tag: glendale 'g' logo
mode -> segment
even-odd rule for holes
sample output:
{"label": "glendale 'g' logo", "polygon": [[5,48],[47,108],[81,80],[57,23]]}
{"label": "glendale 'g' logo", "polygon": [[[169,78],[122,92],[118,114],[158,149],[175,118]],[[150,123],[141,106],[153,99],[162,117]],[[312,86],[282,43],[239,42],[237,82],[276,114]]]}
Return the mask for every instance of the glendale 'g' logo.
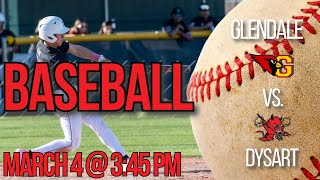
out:
{"label": "glendale 'g' logo", "polygon": [[267,71],[274,76],[281,77],[279,78],[287,77],[285,78],[290,77],[294,74],[294,70],[293,59],[291,56],[285,55],[281,55],[276,57],[271,55],[252,55],[253,59],[266,71]]}

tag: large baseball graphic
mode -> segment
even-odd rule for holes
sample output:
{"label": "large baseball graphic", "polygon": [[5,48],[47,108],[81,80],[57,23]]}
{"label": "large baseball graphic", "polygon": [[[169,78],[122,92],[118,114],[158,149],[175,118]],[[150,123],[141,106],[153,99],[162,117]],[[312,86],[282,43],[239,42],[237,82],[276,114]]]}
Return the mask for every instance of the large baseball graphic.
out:
{"label": "large baseball graphic", "polygon": [[[213,32],[205,44],[189,83],[188,92],[188,98],[195,103],[195,112],[191,117],[192,128],[198,145],[201,152],[216,179],[320,179],[320,51],[320,1],[310,0],[244,0],[223,19]],[[290,21],[292,25],[296,20],[303,20],[300,25],[302,29],[298,35],[304,39],[263,39],[261,36],[259,40],[238,40],[231,37],[231,24],[236,18],[245,22],[253,19],[260,20]],[[284,78],[276,75],[275,71],[269,70],[263,64],[263,59],[255,59],[253,55],[271,55],[266,64],[271,64],[276,61],[270,59],[281,55],[292,59],[276,67],[285,71],[290,69],[291,75]],[[290,33],[294,34],[294,24],[290,29]]]}

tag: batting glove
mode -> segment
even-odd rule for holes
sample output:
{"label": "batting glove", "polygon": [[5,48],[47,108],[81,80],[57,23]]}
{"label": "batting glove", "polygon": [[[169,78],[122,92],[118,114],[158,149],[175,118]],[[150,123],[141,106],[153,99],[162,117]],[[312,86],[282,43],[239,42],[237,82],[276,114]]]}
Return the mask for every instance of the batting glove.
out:
{"label": "batting glove", "polygon": [[109,62],[111,61],[107,59],[102,55],[100,55],[98,59],[98,62]]}

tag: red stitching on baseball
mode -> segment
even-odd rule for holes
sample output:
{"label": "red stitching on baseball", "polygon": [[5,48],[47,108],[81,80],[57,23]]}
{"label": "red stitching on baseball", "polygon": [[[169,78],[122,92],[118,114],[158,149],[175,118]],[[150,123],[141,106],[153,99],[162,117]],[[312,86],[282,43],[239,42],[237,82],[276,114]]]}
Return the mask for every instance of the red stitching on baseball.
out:
{"label": "red stitching on baseball", "polygon": [[265,50],[261,47],[257,45],[254,46],[256,47],[254,47],[256,52],[262,55],[264,55],[268,52]]}
{"label": "red stitching on baseball", "polygon": [[220,66],[218,66],[216,71],[218,78],[217,76],[216,85],[216,94],[219,98],[220,94],[220,79],[225,76],[223,74]]}
{"label": "red stitching on baseball", "polygon": [[202,85],[200,89],[200,93],[202,102],[204,101],[204,87],[206,80],[205,80],[207,72],[205,71],[203,75],[202,74],[201,83]]}
{"label": "red stitching on baseball", "polygon": [[[293,54],[293,49],[290,44],[288,40],[286,39],[282,39],[281,41],[277,40],[271,40],[267,39],[269,40],[265,40],[265,42],[272,45],[271,49],[269,50],[272,50],[273,55],[278,56],[279,56],[279,51],[278,46],[280,43],[289,55]],[[255,48],[256,52],[260,54],[265,55],[268,50],[264,50],[263,48],[258,45],[255,45]],[[298,41],[303,44],[304,44],[304,39],[302,42]]]}
{"label": "red stitching on baseball", "polygon": [[[297,37],[302,37],[302,39],[298,39],[298,41],[302,44],[306,43],[305,42],[304,38],[301,32],[299,30],[297,35],[299,36]],[[294,31],[292,32],[295,33],[295,24],[290,24],[290,29]]]}
{"label": "red stitching on baseball", "polygon": [[[220,82],[221,78],[226,77],[225,85],[228,92],[231,90],[231,73],[236,72],[237,82],[240,87],[242,83],[242,70],[244,66],[248,66],[248,73],[253,80],[254,76],[254,68],[253,63],[254,61],[249,53],[245,51],[245,58],[249,60],[250,62],[246,64],[237,57],[234,58],[234,61],[238,68],[234,70],[232,70],[228,62],[223,66],[218,65],[215,70],[215,72],[213,68],[210,69],[209,74],[206,70],[203,75],[202,72],[195,72],[190,79],[187,94],[189,99],[198,103],[199,99],[198,97],[200,93],[200,96],[203,103],[206,96],[208,100],[211,100],[211,90],[210,86],[213,81],[216,81],[215,92],[216,96],[219,97],[221,92],[220,89]],[[292,16],[293,19],[299,19],[303,20],[303,24],[301,26],[305,28],[309,33],[313,34],[317,33],[315,29],[308,21],[313,16],[320,24],[320,16],[317,12],[320,7],[320,1],[313,1],[311,2],[307,2],[308,5],[318,6],[318,9],[313,8],[309,8],[301,9],[301,13],[302,12],[306,14],[311,14],[311,16]],[[289,54],[293,54],[293,49],[290,43],[287,39],[282,39],[281,41],[277,40],[265,40],[265,43],[270,44],[271,48],[267,50],[258,45],[254,45],[254,50],[259,54],[263,55],[272,50],[272,55],[279,56],[279,51],[278,46],[281,44],[284,50]],[[302,33],[299,33],[298,36],[304,39],[298,41],[302,44],[306,43]],[[290,24],[290,29],[294,29],[294,25]],[[226,73],[227,74],[223,74],[222,67],[223,67]],[[212,74],[216,73],[217,77],[215,78]],[[200,92],[198,91],[200,87]],[[204,92],[206,88],[206,93]]]}
{"label": "red stitching on baseball", "polygon": [[249,69],[248,67],[249,71],[249,74],[252,80],[254,77],[254,68],[253,64],[254,60],[251,55],[247,52],[245,52],[245,56],[247,60],[248,59],[250,62],[248,65]]}
{"label": "red stitching on baseball", "polygon": [[227,70],[226,81],[226,87],[227,91],[230,91],[231,89],[230,74],[233,72],[228,62],[227,64],[226,62],[225,66],[226,72]]}
{"label": "red stitching on baseball", "polygon": [[244,65],[244,63],[237,57],[235,57],[235,62],[238,66],[239,68],[240,69],[236,70],[237,76],[237,82],[240,87],[242,83],[242,73],[241,69]]}
{"label": "red stitching on baseball", "polygon": [[211,93],[210,88],[211,82],[215,81],[214,80],[213,73],[212,75],[213,71],[213,68],[210,68],[209,75],[208,74],[209,78],[209,83],[207,85],[207,89],[206,89],[208,100],[212,99],[211,98],[211,96],[210,91]]}
{"label": "red stitching on baseball", "polygon": [[[310,159],[314,167],[317,169],[318,173],[314,176],[310,171],[305,168],[301,168],[301,170],[305,177],[309,179],[307,180],[316,180],[319,176],[320,178],[320,164],[319,160],[312,156],[311,158],[310,156]],[[297,178],[295,178],[295,180],[300,180]]]}

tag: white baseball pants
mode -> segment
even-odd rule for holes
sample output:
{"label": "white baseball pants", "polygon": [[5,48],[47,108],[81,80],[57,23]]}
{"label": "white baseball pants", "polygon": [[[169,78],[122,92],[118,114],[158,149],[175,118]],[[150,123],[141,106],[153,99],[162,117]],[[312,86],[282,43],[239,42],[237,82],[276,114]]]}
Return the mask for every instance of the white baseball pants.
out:
{"label": "white baseball pants", "polygon": [[[82,123],[83,123],[92,129],[97,135],[103,144],[107,146],[112,152],[120,152],[123,156],[127,154],[126,153],[115,135],[112,131],[107,125],[103,119],[98,113],[92,112],[93,113],[72,111],[73,112],[59,112],[55,114],[60,117],[60,122],[62,129],[64,133],[64,139],[55,140],[49,143],[31,150],[33,152],[39,152],[43,153],[48,152],[69,152],[74,151],[79,148],[81,140],[82,130]],[[64,93],[60,90],[58,90],[60,95]]]}

